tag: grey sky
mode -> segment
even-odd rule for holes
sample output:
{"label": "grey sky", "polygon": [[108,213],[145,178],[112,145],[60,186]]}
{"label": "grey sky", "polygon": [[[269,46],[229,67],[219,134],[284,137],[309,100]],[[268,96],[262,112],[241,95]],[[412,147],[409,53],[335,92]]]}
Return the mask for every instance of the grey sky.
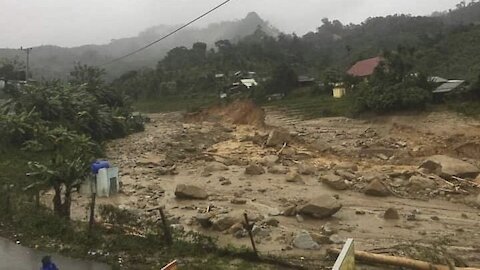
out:
{"label": "grey sky", "polygon": [[[159,24],[179,24],[191,19],[222,1],[223,0],[0,0],[2,12],[0,19],[0,32],[3,36],[0,40],[0,47],[8,47],[33,46],[45,44],[53,44],[63,46],[73,46],[93,43],[97,44],[108,43],[110,39],[133,36],[148,27]],[[454,7],[461,0],[294,0],[233,0],[232,2],[196,25],[201,26],[213,22],[243,18],[249,11],[256,11],[265,19],[284,32],[295,32],[302,34],[319,26],[323,17],[340,20],[345,23],[353,22],[357,23],[363,21],[366,17],[401,13],[417,15],[426,15],[439,10],[447,10]]]}

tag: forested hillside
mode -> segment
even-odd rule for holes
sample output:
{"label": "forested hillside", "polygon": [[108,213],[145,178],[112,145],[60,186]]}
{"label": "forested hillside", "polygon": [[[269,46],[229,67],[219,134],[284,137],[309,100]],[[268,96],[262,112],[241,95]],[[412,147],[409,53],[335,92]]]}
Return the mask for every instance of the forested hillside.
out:
{"label": "forested hillside", "polygon": [[[440,76],[450,79],[465,79],[474,82],[480,73],[480,2],[471,2],[470,4],[460,3],[455,10],[424,17],[414,17],[406,15],[395,15],[384,17],[370,18],[358,25],[344,25],[336,20],[323,19],[322,24],[317,30],[300,37],[294,34],[280,34],[277,38],[259,29],[252,34],[237,42],[226,40],[215,42],[216,50],[207,50],[205,44],[197,43],[192,48],[180,47],[173,49],[158,64],[156,69],[145,69],[128,72],[115,81],[117,87],[137,99],[170,96],[179,96],[183,97],[203,95],[215,95],[235,79],[232,75],[238,71],[255,71],[257,79],[268,82],[261,85],[257,91],[275,92],[271,78],[280,72],[278,67],[287,67],[299,75],[308,75],[326,83],[342,81],[348,67],[358,60],[382,55],[386,52],[396,51],[409,55],[408,64],[413,66],[411,71],[431,76]],[[222,80],[215,79],[215,74],[227,74]]]}
{"label": "forested hillside", "polygon": [[[38,80],[43,78],[50,79],[67,79],[72,66],[77,62],[88,65],[97,65],[128,53],[149,43],[170,32],[179,26],[159,25],[146,30],[135,37],[112,40],[109,44],[101,45],[88,45],[71,48],[64,48],[52,45],[46,45],[33,48],[30,59],[33,78]],[[138,54],[107,67],[107,80],[118,76],[127,71],[147,67],[153,67],[171,49],[178,46],[189,46],[198,41],[202,41],[211,46],[218,40],[225,39],[236,41],[252,33],[259,27],[271,35],[278,35],[278,31],[263,20],[254,11],[241,20],[223,22],[212,24],[205,28],[197,28],[191,27],[184,30],[172,37]],[[11,59],[17,57],[24,59],[24,55],[21,51],[14,49],[0,49],[0,59],[4,58]]]}

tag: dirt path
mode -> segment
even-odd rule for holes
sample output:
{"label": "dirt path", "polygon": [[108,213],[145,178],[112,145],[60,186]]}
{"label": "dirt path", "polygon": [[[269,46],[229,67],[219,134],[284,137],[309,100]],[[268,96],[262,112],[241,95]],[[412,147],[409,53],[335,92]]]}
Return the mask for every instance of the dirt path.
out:
{"label": "dirt path", "polygon": [[[306,264],[315,262],[322,264],[326,248],[341,245],[346,238],[354,238],[358,249],[406,255],[433,261],[442,261],[447,257],[462,260],[470,265],[480,266],[480,219],[476,189],[467,189],[468,195],[440,191],[441,185],[412,192],[408,187],[408,178],[417,173],[418,164],[427,156],[434,154],[451,154],[479,165],[474,153],[456,150],[461,143],[478,141],[480,133],[480,122],[444,112],[418,116],[402,116],[363,120],[354,120],[343,118],[327,118],[305,121],[289,117],[277,111],[267,110],[266,119],[267,129],[250,125],[236,125],[223,122],[186,122],[180,113],[150,115],[152,122],[148,124],[145,132],[112,142],[107,148],[110,161],[121,168],[123,193],[111,198],[100,198],[99,203],[107,203],[136,211],[146,218],[158,218],[145,210],[164,205],[176,227],[198,231],[218,238],[220,244],[249,247],[249,240],[243,232],[228,227],[224,230],[215,229],[216,222],[239,223],[245,210],[257,225],[255,238],[260,252],[301,259]],[[285,216],[281,213],[289,207],[301,204],[321,195],[336,196],[343,206],[333,217],[326,219],[314,219],[307,216]],[[200,187],[209,194],[208,200],[178,200],[173,192],[178,184],[188,184]],[[265,147],[264,141],[272,127],[281,127],[295,138],[278,154],[281,146]],[[347,190],[334,190],[321,182],[319,176],[340,172],[352,176]],[[376,179],[384,181],[393,194],[386,197],[374,197],[363,194],[366,185]],[[321,247],[317,250],[306,250],[295,248],[292,243],[298,233],[305,229]],[[79,218],[86,218],[87,197],[75,197],[74,214]],[[202,228],[198,223],[198,215],[207,210],[212,209],[214,228]],[[245,168],[250,164],[261,164],[266,173],[258,175],[245,175]],[[401,217],[397,220],[385,220],[383,214],[389,208],[395,208]],[[285,179],[298,172],[300,180],[289,183]],[[443,185],[444,180],[431,177]],[[173,164],[175,168],[173,175],[170,175]]]}

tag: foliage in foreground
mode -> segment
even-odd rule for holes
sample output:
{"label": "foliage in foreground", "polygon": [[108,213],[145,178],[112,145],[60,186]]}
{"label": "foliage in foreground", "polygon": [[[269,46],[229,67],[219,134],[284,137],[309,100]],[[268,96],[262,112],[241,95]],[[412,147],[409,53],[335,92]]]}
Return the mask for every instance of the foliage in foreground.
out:
{"label": "foliage in foreground", "polygon": [[31,175],[32,184],[29,188],[39,190],[53,188],[55,192],[53,201],[55,213],[60,216],[70,217],[71,193],[73,187],[79,184],[88,175],[89,165],[102,151],[101,146],[102,142],[108,139],[122,137],[130,133],[144,129],[141,120],[132,116],[130,106],[126,99],[104,83],[101,77],[103,71],[95,68],[78,65],[72,73],[72,80],[69,85],[56,81],[18,87],[8,87],[7,92],[10,99],[4,106],[0,114],[0,141],[1,149],[11,148],[20,149],[26,152],[41,155],[42,159],[30,160],[30,170],[22,172]]}

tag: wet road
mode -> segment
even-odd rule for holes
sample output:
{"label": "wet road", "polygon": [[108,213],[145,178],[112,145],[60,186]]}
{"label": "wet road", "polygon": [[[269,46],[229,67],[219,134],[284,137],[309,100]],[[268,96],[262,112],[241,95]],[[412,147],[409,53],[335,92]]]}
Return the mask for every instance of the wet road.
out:
{"label": "wet road", "polygon": [[[0,270],[36,270],[40,269],[40,263],[41,259],[46,253],[20,246],[4,238],[0,238]],[[73,259],[54,254],[47,254],[51,255],[52,259],[60,270],[110,270],[111,268],[104,264]]]}

